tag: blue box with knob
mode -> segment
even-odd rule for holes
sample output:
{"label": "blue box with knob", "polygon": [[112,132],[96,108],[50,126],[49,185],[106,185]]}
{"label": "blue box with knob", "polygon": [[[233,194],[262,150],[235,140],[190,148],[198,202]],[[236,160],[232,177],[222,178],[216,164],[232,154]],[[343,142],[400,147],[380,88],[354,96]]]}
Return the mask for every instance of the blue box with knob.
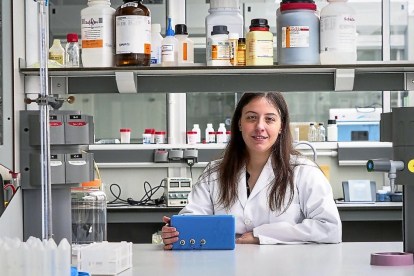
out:
{"label": "blue box with knob", "polygon": [[235,220],[234,216],[230,215],[200,216],[190,215],[176,215],[171,217],[170,225],[176,228],[179,233],[178,242],[173,243],[173,250],[233,250],[235,247]]}

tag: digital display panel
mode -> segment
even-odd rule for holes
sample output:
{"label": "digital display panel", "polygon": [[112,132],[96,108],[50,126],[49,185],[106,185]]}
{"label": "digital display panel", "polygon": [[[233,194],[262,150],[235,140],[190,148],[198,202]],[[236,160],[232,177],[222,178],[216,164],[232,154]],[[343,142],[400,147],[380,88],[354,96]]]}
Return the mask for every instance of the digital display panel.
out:
{"label": "digital display panel", "polygon": [[190,182],[181,182],[181,187],[190,187]]}
{"label": "digital display panel", "polygon": [[170,187],[173,188],[178,188],[179,186],[179,182],[170,182]]}
{"label": "digital display panel", "polygon": [[72,154],[70,155],[71,159],[78,159],[82,158],[82,154]]}

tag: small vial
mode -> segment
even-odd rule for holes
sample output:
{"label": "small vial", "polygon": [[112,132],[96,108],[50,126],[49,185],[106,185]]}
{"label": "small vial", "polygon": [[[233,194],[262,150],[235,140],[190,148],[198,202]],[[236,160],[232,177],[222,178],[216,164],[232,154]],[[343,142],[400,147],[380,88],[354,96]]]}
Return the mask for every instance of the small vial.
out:
{"label": "small vial", "polygon": [[318,133],[317,138],[317,140],[320,142],[324,142],[325,140],[325,131],[324,124],[322,123],[320,123],[318,128],[317,135]]}
{"label": "small vial", "polygon": [[126,143],[126,144],[130,143],[130,139],[131,129],[120,129],[121,139],[121,143]]}
{"label": "small vial", "polygon": [[66,67],[79,67],[79,50],[78,39],[78,35],[73,33],[67,35],[66,54]]}
{"label": "small vial", "polygon": [[314,125],[314,123],[310,123],[310,126],[308,130],[308,141],[311,142],[315,142],[316,140],[316,129]]}
{"label": "small vial", "polygon": [[165,139],[166,133],[165,131],[159,131],[157,132],[156,130],[155,135],[155,143],[158,144],[163,144],[165,143]]}
{"label": "small vial", "polygon": [[209,132],[209,143],[216,143],[216,132],[212,131],[213,132]]}
{"label": "small vial", "polygon": [[187,131],[187,138],[188,144],[193,145],[197,143],[197,132],[195,131]]}
{"label": "small vial", "polygon": [[238,51],[237,56],[238,62],[238,66],[245,66],[246,64],[246,42],[245,38],[239,38],[238,43]]}

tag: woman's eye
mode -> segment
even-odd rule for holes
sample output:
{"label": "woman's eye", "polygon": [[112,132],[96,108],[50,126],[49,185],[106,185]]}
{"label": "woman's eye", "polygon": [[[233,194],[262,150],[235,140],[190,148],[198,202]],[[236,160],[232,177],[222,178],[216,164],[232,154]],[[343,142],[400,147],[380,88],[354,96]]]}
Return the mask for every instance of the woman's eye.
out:
{"label": "woman's eye", "polygon": [[273,122],[277,120],[273,117],[268,117],[267,119],[268,121],[272,121]]}
{"label": "woman's eye", "polygon": [[255,119],[255,116],[251,115],[246,118],[250,120],[251,119]]}

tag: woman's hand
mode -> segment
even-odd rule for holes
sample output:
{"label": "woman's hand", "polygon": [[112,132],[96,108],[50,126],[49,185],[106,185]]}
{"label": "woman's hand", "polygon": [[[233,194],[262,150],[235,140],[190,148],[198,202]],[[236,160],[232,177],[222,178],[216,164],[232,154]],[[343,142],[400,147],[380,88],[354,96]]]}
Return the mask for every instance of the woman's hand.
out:
{"label": "woman's hand", "polygon": [[257,238],[253,236],[253,232],[247,232],[240,237],[236,239],[236,243],[241,244],[259,244],[259,238]]}
{"label": "woman's hand", "polygon": [[176,231],[176,228],[172,227],[169,226],[170,220],[172,220],[168,217],[164,216],[163,219],[163,220],[166,224],[162,229],[161,237],[162,237],[164,245],[164,250],[171,250],[173,246],[172,243],[174,243],[178,241],[178,238],[179,232]]}

